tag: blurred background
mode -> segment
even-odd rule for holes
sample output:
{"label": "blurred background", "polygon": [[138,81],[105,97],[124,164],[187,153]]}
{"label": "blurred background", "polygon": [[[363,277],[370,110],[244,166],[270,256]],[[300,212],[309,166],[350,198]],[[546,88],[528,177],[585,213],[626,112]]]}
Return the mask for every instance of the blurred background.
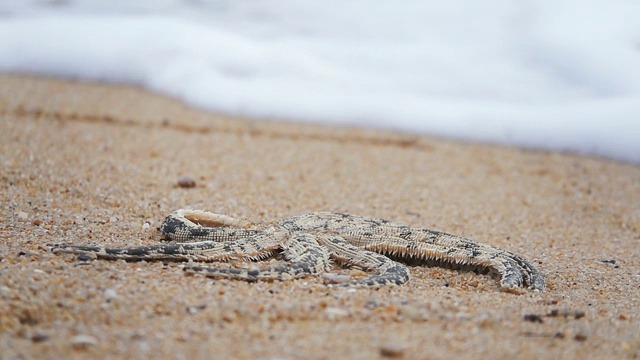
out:
{"label": "blurred background", "polygon": [[633,0],[425,1],[304,1],[126,0],[5,0],[0,3],[0,71],[33,74],[137,85],[178,98],[195,106],[224,113],[270,119],[308,121],[392,129],[469,140],[581,153],[640,163],[640,1]]}

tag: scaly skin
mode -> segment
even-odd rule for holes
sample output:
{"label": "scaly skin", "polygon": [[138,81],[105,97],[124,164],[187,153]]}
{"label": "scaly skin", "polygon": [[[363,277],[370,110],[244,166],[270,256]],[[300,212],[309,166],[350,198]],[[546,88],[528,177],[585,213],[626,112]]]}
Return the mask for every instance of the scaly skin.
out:
{"label": "scaly skin", "polygon": [[185,271],[192,273],[202,273],[209,277],[248,280],[285,280],[323,273],[329,267],[331,259],[346,265],[353,265],[374,273],[373,275],[332,286],[380,286],[406,283],[410,278],[409,268],[385,256],[444,265],[461,265],[467,267],[489,269],[499,273],[501,289],[510,292],[519,292],[524,288],[534,291],[542,291],[545,287],[544,280],[539,272],[527,262],[513,253],[465,238],[427,229],[412,228],[385,220],[330,212],[319,212],[300,215],[277,223],[258,226],[224,215],[198,210],[180,209],[169,215],[159,228],[165,239],[175,243],[116,249],[100,247],[58,244],[52,249],[56,252],[83,253],[94,253],[98,258],[134,260],[164,260],[212,262],[234,260],[259,260],[273,256],[280,251],[284,255],[286,263],[255,270],[237,269],[227,269],[205,266],[185,266]]}

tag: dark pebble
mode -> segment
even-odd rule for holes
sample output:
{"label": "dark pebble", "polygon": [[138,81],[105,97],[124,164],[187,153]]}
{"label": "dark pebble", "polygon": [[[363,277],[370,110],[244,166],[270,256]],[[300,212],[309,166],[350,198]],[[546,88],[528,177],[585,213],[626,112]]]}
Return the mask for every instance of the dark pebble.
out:
{"label": "dark pebble", "polygon": [[85,254],[81,254],[77,256],[77,260],[88,262],[94,259],[90,256]]}
{"label": "dark pebble", "polygon": [[177,183],[179,187],[186,188],[192,188],[196,186],[195,179],[194,181],[191,177],[185,176],[178,178]]}
{"label": "dark pebble", "polygon": [[565,318],[572,317],[576,319],[580,319],[586,315],[584,311],[580,310],[564,310],[554,309],[545,316],[552,317],[559,317],[561,316]]}
{"label": "dark pebble", "polygon": [[36,333],[31,337],[31,341],[36,343],[43,342],[47,341],[50,337],[46,334],[40,333]]}
{"label": "dark pebble", "polygon": [[574,335],[574,340],[582,342],[587,340],[587,336],[584,334],[579,334],[581,333]]}
{"label": "dark pebble", "polygon": [[390,343],[385,343],[387,344],[382,344],[379,349],[380,351],[380,355],[384,357],[390,357],[395,358],[404,356],[405,348],[396,344]]}
{"label": "dark pebble", "polygon": [[524,316],[524,320],[527,321],[532,322],[543,323],[543,320],[541,316],[536,314],[527,314],[525,315]]}
{"label": "dark pebble", "polygon": [[601,263],[616,264],[616,260],[614,259],[600,259],[597,261],[603,262]]}

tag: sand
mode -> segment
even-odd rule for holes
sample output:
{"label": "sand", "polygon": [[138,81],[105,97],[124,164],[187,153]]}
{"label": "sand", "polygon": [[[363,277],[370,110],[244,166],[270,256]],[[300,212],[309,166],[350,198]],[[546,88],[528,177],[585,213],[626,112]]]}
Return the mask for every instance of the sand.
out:
{"label": "sand", "polygon": [[[289,359],[370,358],[444,359],[567,358],[640,358],[640,167],[611,160],[490,145],[480,145],[393,132],[234,118],[190,108],[176,101],[132,87],[78,82],[5,74],[0,77],[0,359],[65,358],[165,358],[192,359],[229,358]],[[549,286],[545,292],[516,295],[499,291],[497,279],[476,273],[415,266],[409,284],[372,289],[337,289],[325,287],[321,276],[292,281],[249,283],[183,275],[180,263],[105,261],[84,261],[73,255],[53,255],[49,246],[58,243],[101,244],[115,247],[156,243],[160,239],[156,228],[168,213],[182,207],[200,208],[259,221],[269,221],[311,211],[337,211],[378,217],[466,236],[515,252],[539,267]],[[197,184],[192,189],[176,186],[180,176],[190,176]],[[358,277],[363,272],[336,266],[331,272]]]}

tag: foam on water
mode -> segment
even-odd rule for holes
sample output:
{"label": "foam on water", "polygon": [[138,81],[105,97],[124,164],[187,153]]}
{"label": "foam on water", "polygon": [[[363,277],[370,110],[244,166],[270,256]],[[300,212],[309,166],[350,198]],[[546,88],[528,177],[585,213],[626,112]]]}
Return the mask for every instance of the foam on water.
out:
{"label": "foam on water", "polygon": [[511,144],[544,149],[567,150],[640,163],[640,20],[640,3],[636,0],[542,0],[534,2],[491,0],[479,3],[461,0],[445,1],[320,1],[266,0],[257,2],[176,0],[115,2],[104,0],[48,1],[5,0],[0,6],[0,71],[24,72],[140,85],[207,109],[242,115],[383,127],[472,140]]}

